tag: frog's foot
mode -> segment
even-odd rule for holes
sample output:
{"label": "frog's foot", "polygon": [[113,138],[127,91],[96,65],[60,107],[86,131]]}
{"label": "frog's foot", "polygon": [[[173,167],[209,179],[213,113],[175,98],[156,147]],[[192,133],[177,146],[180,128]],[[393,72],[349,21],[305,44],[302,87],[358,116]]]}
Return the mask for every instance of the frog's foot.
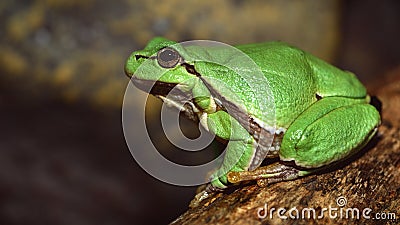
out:
{"label": "frog's foot", "polygon": [[301,176],[304,176],[312,172],[310,171],[304,171],[278,162],[267,166],[260,167],[253,171],[229,172],[227,176],[229,182],[234,183],[251,180],[257,180],[257,184],[260,186],[266,186],[266,185],[282,181],[292,180],[297,178]]}
{"label": "frog's foot", "polygon": [[189,207],[192,208],[198,207],[203,200],[209,198],[210,194],[210,192],[205,191],[207,190],[202,190],[201,192],[197,193],[191,202],[190,201]]}
{"label": "frog's foot", "polygon": [[189,206],[190,208],[194,208],[200,205],[206,205],[212,202],[216,199],[217,196],[220,196],[220,193],[228,187],[224,184],[228,182],[227,181],[226,176],[216,177],[216,174],[210,176],[210,181],[207,185],[203,185],[198,188],[197,193],[193,200],[190,202]]}
{"label": "frog's foot", "polygon": [[208,186],[204,185],[198,189],[198,192],[190,203],[188,207],[193,208],[203,205],[207,206],[208,205],[214,201],[220,196],[221,196],[222,192],[220,192],[224,189],[217,188],[210,184],[206,185]]}

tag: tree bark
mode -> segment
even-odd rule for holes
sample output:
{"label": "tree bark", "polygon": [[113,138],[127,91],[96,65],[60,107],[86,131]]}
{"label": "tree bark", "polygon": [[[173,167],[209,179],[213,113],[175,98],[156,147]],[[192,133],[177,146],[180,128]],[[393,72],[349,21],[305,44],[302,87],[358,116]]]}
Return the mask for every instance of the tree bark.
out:
{"label": "tree bark", "polygon": [[[254,182],[235,187],[225,192],[216,194],[212,197],[205,200],[198,207],[189,209],[171,224],[203,224],[207,223],[216,224],[298,224],[400,224],[400,68],[389,76],[385,78],[381,88],[369,88],[382,101],[382,123],[375,138],[357,155],[335,167],[316,175],[313,175],[292,181],[276,183],[266,187],[258,187]],[[315,219],[312,211],[315,210]]]}

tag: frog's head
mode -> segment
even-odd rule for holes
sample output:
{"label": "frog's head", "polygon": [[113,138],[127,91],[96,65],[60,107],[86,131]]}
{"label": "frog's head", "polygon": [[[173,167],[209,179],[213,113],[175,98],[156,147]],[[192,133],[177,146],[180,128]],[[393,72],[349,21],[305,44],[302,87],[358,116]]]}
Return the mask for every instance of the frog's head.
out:
{"label": "frog's head", "polygon": [[187,91],[192,89],[194,85],[196,76],[193,72],[191,73],[189,64],[186,63],[181,53],[184,51],[180,45],[173,41],[161,37],[157,37],[152,39],[143,50],[133,52],[128,59],[125,65],[125,74],[130,77],[135,86],[151,94],[165,96],[174,87],[179,84],[179,89],[183,91]]}

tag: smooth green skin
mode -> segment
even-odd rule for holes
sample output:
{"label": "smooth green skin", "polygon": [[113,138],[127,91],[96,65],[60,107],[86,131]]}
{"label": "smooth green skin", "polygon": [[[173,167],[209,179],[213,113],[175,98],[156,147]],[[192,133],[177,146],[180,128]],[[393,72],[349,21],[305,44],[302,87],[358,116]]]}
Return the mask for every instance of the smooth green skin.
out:
{"label": "smooth green skin", "polygon": [[[380,122],[379,112],[371,105],[365,88],[352,73],[341,70],[301,50],[281,42],[268,42],[270,43],[251,44],[235,46],[249,56],[257,64],[269,82],[264,85],[272,90],[275,106],[275,118],[260,117],[261,111],[258,100],[248,93],[261,90],[253,90],[247,85],[231,70],[222,67],[208,62],[197,62],[185,61],[190,65],[194,65],[195,70],[222,96],[230,100],[247,111],[246,112],[269,126],[274,126],[286,130],[280,146],[279,157],[281,162],[292,161],[302,169],[287,173],[288,166],[278,165],[284,172],[279,172],[266,170],[262,176],[258,175],[255,179],[266,178],[275,178],[275,181],[288,180],[311,173],[317,169],[341,160],[353,154],[365,145],[375,133]],[[185,68],[178,64],[175,68],[167,69],[160,67],[154,58],[141,73],[135,70],[148,59],[142,58],[136,59],[135,55],[152,56],[163,48],[177,43],[163,38],[154,38],[143,50],[132,53],[125,66],[125,70],[128,75],[137,79],[148,80],[156,80],[169,83],[179,83],[181,89],[193,93],[195,101],[202,111],[206,112],[208,129],[219,137],[230,140],[224,161],[220,169],[213,174],[211,184],[214,189],[222,189],[228,186],[227,172],[236,171],[248,171],[255,149],[255,140],[240,123],[225,111],[214,111],[212,106],[213,100],[209,90],[199,78],[187,72]],[[212,55],[229,61],[233,56],[228,52],[218,51],[206,53],[199,51],[199,55],[206,58]],[[174,47],[185,60],[185,48]],[[229,88],[225,88],[219,83],[213,83],[213,78],[222,80]],[[154,78],[155,71],[165,73],[161,78]],[[234,166],[230,167],[230,162],[236,162]],[[238,67],[242,66],[239,61]]]}

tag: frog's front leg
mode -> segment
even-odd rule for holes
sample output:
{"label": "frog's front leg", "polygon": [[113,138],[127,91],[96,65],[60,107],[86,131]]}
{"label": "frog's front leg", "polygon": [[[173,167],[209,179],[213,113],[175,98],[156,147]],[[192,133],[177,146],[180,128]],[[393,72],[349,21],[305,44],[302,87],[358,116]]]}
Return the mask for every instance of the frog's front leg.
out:
{"label": "frog's front leg", "polygon": [[207,115],[207,127],[210,132],[221,138],[229,141],[224,154],[224,159],[219,169],[213,173],[213,174],[210,178],[211,184],[207,188],[208,191],[213,191],[226,188],[228,183],[229,183],[226,174],[231,171],[247,171],[251,163],[255,153],[256,143],[252,136],[238,122],[225,111],[218,111]]}
{"label": "frog's front leg", "polygon": [[233,171],[240,172],[247,171],[252,161],[256,147],[256,143],[252,136],[233,118],[229,114],[224,111],[218,111],[207,115],[207,117],[202,117],[202,124],[208,126],[205,128],[217,136],[221,138],[229,141],[224,153],[225,155],[221,166],[211,175],[209,184],[201,191],[197,194],[190,204],[191,208],[198,206],[200,202],[205,199],[209,199],[218,191],[226,188],[229,182],[227,176],[228,172]]}
{"label": "frog's front leg", "polygon": [[[372,105],[368,104],[368,99],[353,99],[341,97],[330,97],[319,100],[298,117],[290,126],[284,136],[279,153],[281,162],[259,168],[253,171],[235,172],[228,173],[228,180],[232,183],[248,180],[258,180],[259,185],[294,179],[300,176],[304,176],[314,172],[325,166],[341,160],[353,154],[359,150],[372,138],[376,131],[380,121],[380,116],[378,112]],[[283,161],[292,161],[293,167]]]}

